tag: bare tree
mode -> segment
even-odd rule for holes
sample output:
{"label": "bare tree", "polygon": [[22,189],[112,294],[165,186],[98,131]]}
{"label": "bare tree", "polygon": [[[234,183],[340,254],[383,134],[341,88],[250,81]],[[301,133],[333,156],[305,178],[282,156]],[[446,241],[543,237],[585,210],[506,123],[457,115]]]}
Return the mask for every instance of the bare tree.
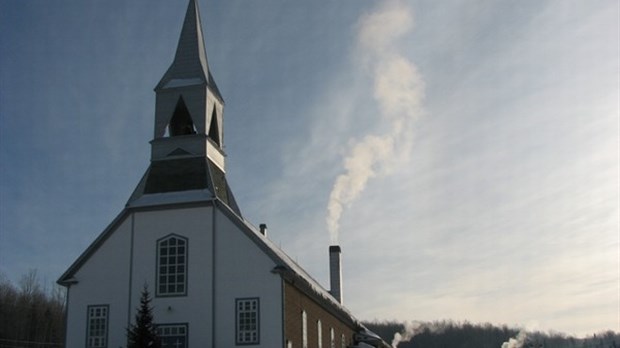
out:
{"label": "bare tree", "polygon": [[64,290],[54,284],[49,291],[40,285],[36,271],[32,270],[20,279],[18,287],[14,286],[6,277],[0,275],[0,347],[27,347],[48,348],[62,346],[65,329],[64,325],[65,299]]}

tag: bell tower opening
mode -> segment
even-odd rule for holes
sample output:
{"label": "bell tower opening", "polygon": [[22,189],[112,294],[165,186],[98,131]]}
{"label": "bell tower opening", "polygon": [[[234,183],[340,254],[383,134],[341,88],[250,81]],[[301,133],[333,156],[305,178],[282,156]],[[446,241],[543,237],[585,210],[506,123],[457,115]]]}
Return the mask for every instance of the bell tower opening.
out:
{"label": "bell tower opening", "polygon": [[169,132],[168,132],[171,137],[176,136],[196,134],[196,130],[190,114],[184,102],[182,97],[180,97],[170,121],[168,128]]}
{"label": "bell tower opening", "polygon": [[214,142],[220,147],[221,147],[221,145],[219,133],[219,129],[217,119],[217,114],[216,109],[214,106],[213,111],[211,117],[211,121],[210,123],[208,137]]}

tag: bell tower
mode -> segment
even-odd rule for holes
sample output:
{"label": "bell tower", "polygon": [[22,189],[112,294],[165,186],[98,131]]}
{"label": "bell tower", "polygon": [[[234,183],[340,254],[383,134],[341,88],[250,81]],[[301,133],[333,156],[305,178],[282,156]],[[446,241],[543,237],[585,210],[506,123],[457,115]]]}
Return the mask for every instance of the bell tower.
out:
{"label": "bell tower", "polygon": [[208,64],[198,6],[195,0],[190,0],[186,13],[173,62],[155,88],[156,99],[154,133],[151,142],[151,163],[149,168],[128,202],[128,206],[140,205],[150,200],[147,195],[192,191],[195,197],[199,191],[222,201],[239,214],[239,210],[226,180],[226,155],[223,149],[223,120],[224,102],[210,71]]}

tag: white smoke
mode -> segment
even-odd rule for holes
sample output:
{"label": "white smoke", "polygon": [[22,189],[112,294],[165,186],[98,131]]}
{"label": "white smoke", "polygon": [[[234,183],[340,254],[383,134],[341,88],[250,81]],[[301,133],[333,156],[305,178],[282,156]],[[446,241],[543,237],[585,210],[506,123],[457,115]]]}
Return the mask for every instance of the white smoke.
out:
{"label": "white smoke", "polygon": [[525,330],[521,330],[515,338],[511,338],[506,342],[502,343],[501,348],[520,348],[524,347],[527,338],[527,334]]}
{"label": "white smoke", "polygon": [[445,325],[438,323],[426,323],[415,321],[406,323],[403,332],[399,333],[395,333],[391,345],[393,348],[397,348],[401,342],[409,342],[415,336],[427,330],[433,333],[437,333],[441,332],[445,329]]}
{"label": "white smoke", "polygon": [[374,98],[380,107],[380,121],[388,130],[383,134],[367,135],[360,140],[351,140],[351,148],[344,160],[345,173],[337,177],[330,195],[327,209],[328,213],[326,221],[332,244],[337,244],[340,219],[344,209],[357,199],[365,188],[368,180],[378,175],[387,175],[395,166],[408,158],[412,140],[413,123],[422,113],[421,102],[423,98],[424,84],[412,62],[400,53],[399,39],[409,32],[413,25],[412,12],[403,1],[382,1],[376,10],[360,18],[358,29],[358,48],[365,67],[371,72],[374,83]]}

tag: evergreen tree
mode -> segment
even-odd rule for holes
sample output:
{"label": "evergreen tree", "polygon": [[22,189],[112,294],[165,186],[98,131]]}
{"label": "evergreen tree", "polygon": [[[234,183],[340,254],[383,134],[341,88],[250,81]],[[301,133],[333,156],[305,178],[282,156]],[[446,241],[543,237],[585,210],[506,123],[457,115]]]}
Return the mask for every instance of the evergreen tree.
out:
{"label": "evergreen tree", "polygon": [[161,343],[153,319],[150,294],[146,285],[145,285],[140,297],[140,306],[136,315],[134,324],[130,326],[127,333],[128,339],[128,348],[161,348]]}

